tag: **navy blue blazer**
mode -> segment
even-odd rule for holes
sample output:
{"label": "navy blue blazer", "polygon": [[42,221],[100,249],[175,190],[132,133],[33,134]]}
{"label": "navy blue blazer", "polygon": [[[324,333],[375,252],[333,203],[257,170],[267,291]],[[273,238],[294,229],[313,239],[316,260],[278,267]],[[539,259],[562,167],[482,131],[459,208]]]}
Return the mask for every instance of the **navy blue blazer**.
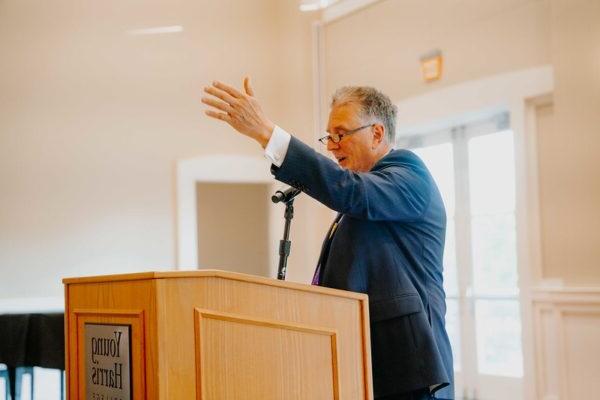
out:
{"label": "navy blue blazer", "polygon": [[445,326],[446,307],[443,286],[442,264],[446,224],[446,216],[442,198],[432,177],[421,159],[409,150],[394,150],[377,162],[369,173],[357,173],[341,168],[338,164],[293,137],[281,167],[272,166],[272,172],[277,180],[296,187],[330,208],[343,215],[332,237],[326,238],[320,259],[321,265],[320,285],[369,294],[372,364],[375,397],[390,395],[436,386],[436,396],[453,399],[453,366],[451,349]]}

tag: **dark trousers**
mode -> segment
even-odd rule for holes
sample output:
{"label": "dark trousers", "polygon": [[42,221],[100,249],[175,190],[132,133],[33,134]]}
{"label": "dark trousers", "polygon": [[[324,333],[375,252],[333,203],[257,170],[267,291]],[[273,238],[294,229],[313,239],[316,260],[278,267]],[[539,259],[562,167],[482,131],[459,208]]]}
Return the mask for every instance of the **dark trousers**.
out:
{"label": "dark trousers", "polygon": [[441,399],[437,399],[434,395],[430,394],[429,389],[421,389],[421,390],[400,394],[391,395],[387,396],[380,397],[376,397],[375,400],[437,400],[443,400]]}

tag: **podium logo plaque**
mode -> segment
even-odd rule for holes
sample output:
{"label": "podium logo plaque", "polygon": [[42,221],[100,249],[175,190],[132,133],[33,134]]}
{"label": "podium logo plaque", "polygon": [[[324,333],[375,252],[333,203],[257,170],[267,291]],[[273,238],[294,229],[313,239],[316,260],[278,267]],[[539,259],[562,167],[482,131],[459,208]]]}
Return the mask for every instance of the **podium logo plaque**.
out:
{"label": "podium logo plaque", "polygon": [[130,325],[119,325],[107,324],[85,323],[85,352],[84,356],[86,376],[86,400],[131,400],[131,376]]}

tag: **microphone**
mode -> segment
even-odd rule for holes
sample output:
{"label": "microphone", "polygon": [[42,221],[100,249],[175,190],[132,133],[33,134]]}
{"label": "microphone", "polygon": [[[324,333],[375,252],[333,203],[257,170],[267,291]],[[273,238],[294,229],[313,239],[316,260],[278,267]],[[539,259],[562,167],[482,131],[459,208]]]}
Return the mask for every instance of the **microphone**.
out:
{"label": "microphone", "polygon": [[288,187],[287,189],[283,190],[277,190],[273,195],[271,198],[272,202],[275,203],[283,202],[287,203],[301,193],[302,193],[300,190],[293,187]]}

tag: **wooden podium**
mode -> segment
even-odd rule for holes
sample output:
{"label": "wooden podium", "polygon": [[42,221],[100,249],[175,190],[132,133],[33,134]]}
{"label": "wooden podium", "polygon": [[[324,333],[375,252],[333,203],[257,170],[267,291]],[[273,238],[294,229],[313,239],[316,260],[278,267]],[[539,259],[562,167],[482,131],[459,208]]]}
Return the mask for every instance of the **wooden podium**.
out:
{"label": "wooden podium", "polygon": [[368,297],[361,294],[215,270],[153,272],[64,279],[66,308],[65,315],[67,382],[69,399],[118,400],[137,399],[267,400],[372,399]]}

